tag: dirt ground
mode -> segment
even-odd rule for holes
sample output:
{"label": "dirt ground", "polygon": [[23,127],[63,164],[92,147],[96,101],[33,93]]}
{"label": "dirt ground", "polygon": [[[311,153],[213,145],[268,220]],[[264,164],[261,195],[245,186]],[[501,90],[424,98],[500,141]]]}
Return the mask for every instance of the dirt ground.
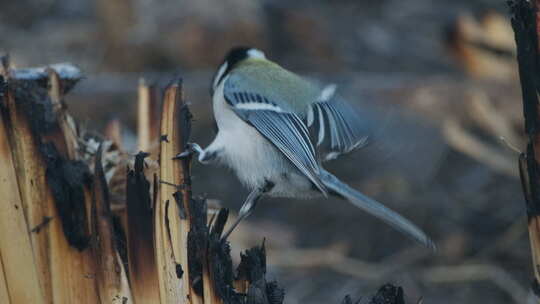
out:
{"label": "dirt ground", "polygon": [[[124,124],[124,145],[134,153],[135,107],[138,78],[143,77],[148,81],[162,85],[179,73],[185,80],[186,95],[195,117],[193,139],[204,146],[212,140],[210,97],[208,91],[212,74],[226,51],[233,45],[250,45],[263,49],[271,59],[294,71],[322,82],[338,84],[338,91],[361,111],[373,140],[368,147],[326,164],[326,168],[353,186],[411,219],[431,235],[440,249],[435,253],[429,252],[380,222],[345,202],[321,199],[308,201],[264,199],[249,219],[231,238],[236,251],[266,239],[270,273],[286,290],[286,303],[338,303],[346,293],[356,298],[374,293],[379,285],[389,282],[403,286],[408,303],[416,303],[422,297],[425,303],[524,303],[529,291],[532,273],[526,225],[525,206],[517,172],[518,151],[524,147],[520,94],[515,68],[511,33],[504,1],[431,1],[427,0],[337,1],[260,1],[239,0],[223,1],[123,0],[113,1],[55,0],[39,1],[22,0],[2,3],[0,13],[0,50],[10,52],[14,66],[23,67],[69,61],[82,67],[86,77],[66,100],[72,113],[87,128],[101,132],[108,121],[117,117]],[[193,170],[195,191],[237,211],[247,193],[230,171],[223,168],[196,164]]]}

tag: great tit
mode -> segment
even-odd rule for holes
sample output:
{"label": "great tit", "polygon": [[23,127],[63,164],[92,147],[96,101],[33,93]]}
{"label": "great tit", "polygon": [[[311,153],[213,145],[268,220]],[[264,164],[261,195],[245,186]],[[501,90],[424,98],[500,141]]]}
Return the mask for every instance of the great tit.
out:
{"label": "great tit", "polygon": [[225,239],[241,220],[249,216],[260,198],[264,196],[276,197],[305,198],[336,196],[347,200],[356,206],[379,218],[429,248],[435,249],[435,244],[423,231],[402,216],[345,184],[322,167],[322,162],[352,151],[365,145],[367,137],[361,126],[361,118],[352,107],[335,94],[335,86],[320,87],[308,81],[267,59],[263,52],[255,48],[239,47],[230,50],[213,78],[211,90],[214,115],[218,131],[212,143],[205,149],[194,143],[190,143],[190,151],[197,152],[200,163],[216,162],[232,168],[242,183],[251,190],[239,213],[238,219],[224,235]]}

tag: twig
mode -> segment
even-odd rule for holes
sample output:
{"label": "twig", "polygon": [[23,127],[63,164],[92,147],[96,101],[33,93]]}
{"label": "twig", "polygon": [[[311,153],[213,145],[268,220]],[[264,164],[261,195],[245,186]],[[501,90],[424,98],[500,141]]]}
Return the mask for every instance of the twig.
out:
{"label": "twig", "polygon": [[[331,248],[327,249],[300,249],[272,252],[272,265],[280,267],[326,267],[342,274],[366,280],[378,281],[399,270],[421,260],[429,255],[413,249],[408,249],[395,256],[390,257],[379,263],[371,263],[348,257],[337,250]],[[473,264],[469,265],[429,267],[414,271],[421,273],[423,281],[435,283],[450,283],[468,281],[490,281],[511,296],[517,303],[521,303],[525,297],[526,292],[516,280],[503,269],[493,265],[483,264]]]}
{"label": "twig", "polygon": [[387,261],[379,263],[371,263],[348,257],[342,252],[333,248],[326,248],[324,249],[303,249],[281,250],[278,252],[272,252],[271,259],[273,265],[284,267],[299,268],[308,267],[327,267],[337,272],[361,279],[378,280],[385,277],[394,272],[429,256],[429,251],[411,253],[412,251],[406,250],[398,257],[389,258],[397,263],[391,263]]}
{"label": "twig", "polygon": [[499,149],[485,142],[471,134],[468,131],[461,127],[457,121],[453,119],[447,119],[444,123],[443,128],[443,132],[449,144],[454,148],[487,165],[497,171],[513,177],[518,177],[518,171],[514,163],[509,156],[508,156]]}
{"label": "twig", "polygon": [[499,251],[503,252],[507,250],[511,245],[527,232],[525,228],[526,224],[525,219],[518,219],[513,223],[499,236],[495,242],[491,244],[487,247],[482,249],[478,254],[478,256],[487,256],[495,252]]}
{"label": "twig", "polygon": [[471,265],[445,266],[432,267],[422,271],[422,277],[424,281],[435,283],[451,283],[460,282],[483,281],[488,281],[492,282],[502,290],[512,297],[512,298],[516,304],[523,303],[526,298],[527,293],[515,279],[507,272],[501,268],[493,265],[479,264],[475,264]]}
{"label": "twig", "polygon": [[519,142],[518,135],[512,128],[512,124],[506,116],[498,111],[493,103],[489,99],[485,92],[474,88],[470,93],[470,101],[469,105],[472,111],[474,120],[486,130],[492,134],[494,138],[498,138],[502,137],[511,142]]}

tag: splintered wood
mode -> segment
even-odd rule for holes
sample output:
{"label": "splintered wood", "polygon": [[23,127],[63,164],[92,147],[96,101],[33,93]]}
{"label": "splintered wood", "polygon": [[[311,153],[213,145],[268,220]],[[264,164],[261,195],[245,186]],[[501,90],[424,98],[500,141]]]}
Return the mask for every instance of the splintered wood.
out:
{"label": "splintered wood", "polygon": [[[66,111],[64,96],[82,76],[76,67],[66,64],[34,69],[12,70],[4,57],[0,82],[0,192],[3,198],[0,208],[0,303],[14,304],[23,303],[112,303],[119,304],[142,303],[170,304],[174,303],[207,304],[227,303],[278,304],[283,302],[283,292],[274,282],[266,283],[264,248],[248,252],[243,258],[240,277],[235,276],[228,242],[221,237],[229,212],[223,208],[208,226],[206,200],[192,197],[190,171],[191,154],[180,156],[189,141],[191,115],[184,99],[181,80],[176,80],[166,88],[159,117],[158,88],[141,82],[139,86],[139,148],[146,151],[138,153],[133,162],[126,153],[122,151],[122,123],[117,119],[108,126],[105,138],[115,141],[116,145],[98,136],[84,133]],[[125,197],[125,202],[111,202],[110,186],[125,183],[121,197]],[[111,164],[129,164],[127,174],[119,178],[119,168],[114,168],[117,174],[108,174]],[[118,153],[110,153],[110,146]]]}
{"label": "splintered wood", "polygon": [[[0,163],[0,193],[3,193],[3,197],[4,202],[0,207],[0,250],[2,262],[0,264],[2,268],[0,284],[0,299],[5,303],[45,303],[44,295],[40,285],[40,280],[33,254],[32,245],[24,212],[21,198],[18,191],[18,187],[14,164],[11,154],[12,149],[9,144],[8,137],[3,120],[0,117],[0,157],[3,159]],[[9,292],[7,289],[6,282],[9,281]]]}
{"label": "splintered wood", "polygon": [[[156,205],[155,215],[160,217],[154,221],[161,226],[156,228],[156,240],[158,263],[164,266],[160,275],[160,290],[162,303],[175,303],[179,297],[185,298],[187,303],[203,303],[202,297],[193,290],[190,283],[190,272],[188,258],[188,234],[190,230],[190,213],[189,202],[191,198],[191,188],[189,158],[180,159],[176,157],[184,151],[189,135],[189,112],[183,98],[182,82],[179,80],[166,87],[161,121],[160,150],[160,180],[165,183],[160,184],[159,199]],[[172,282],[173,286],[166,287]],[[157,229],[162,229],[160,234]]]}
{"label": "splintered wood", "polygon": [[[89,195],[88,185],[69,185],[68,180],[57,175],[62,169],[70,168],[75,170],[68,151],[69,147],[62,125],[66,125],[67,115],[61,115],[63,108],[54,109],[53,104],[62,97],[59,86],[55,82],[55,76],[48,78],[46,74],[35,73],[37,78],[28,77],[25,81],[13,77],[8,65],[4,69],[7,86],[4,96],[3,122],[8,135],[7,141],[11,143],[11,152],[18,185],[25,217],[27,233],[30,237],[32,250],[28,251],[32,254],[36,271],[39,275],[41,301],[48,303],[67,303],[73,301],[98,301],[97,294],[93,291],[95,284],[93,278],[86,278],[80,273],[93,273],[93,259],[89,250],[83,250],[88,244],[88,226],[84,227],[86,220],[78,223],[59,220],[69,212],[59,212],[60,208],[72,208],[78,205],[84,207],[82,200],[69,206],[69,197],[84,197]],[[7,277],[10,299],[17,293],[11,292],[11,277]],[[39,87],[43,79],[51,88],[50,92],[44,87]],[[40,225],[48,219],[52,219],[46,226]],[[63,231],[70,230],[69,238]],[[52,111],[54,119],[49,116]],[[53,172],[52,167],[59,168]],[[10,264],[7,260],[4,265]]]}
{"label": "splintered wood", "polygon": [[138,94],[138,109],[137,113],[138,121],[137,125],[138,145],[138,150],[148,152],[153,152],[158,150],[159,128],[159,103],[157,97],[157,89],[155,85],[147,85],[145,80],[141,79],[139,82]]}
{"label": "splintered wood", "polygon": [[136,155],[134,169],[128,172],[126,193],[127,213],[128,227],[127,231],[128,259],[131,286],[134,298],[141,303],[160,303],[160,291],[158,282],[158,271],[155,254],[154,245],[154,230],[152,210],[152,200],[150,190],[150,184],[146,179],[143,172],[145,163],[145,158],[149,155],[143,152]]}
{"label": "splintered wood", "polygon": [[100,147],[95,158],[95,170],[93,182],[92,219],[91,221],[93,225],[92,229],[94,254],[96,265],[96,276],[98,287],[99,299],[107,299],[114,304],[121,304],[133,301],[127,278],[126,270],[118,252],[110,207],[108,191],[105,177],[102,165],[102,149]]}

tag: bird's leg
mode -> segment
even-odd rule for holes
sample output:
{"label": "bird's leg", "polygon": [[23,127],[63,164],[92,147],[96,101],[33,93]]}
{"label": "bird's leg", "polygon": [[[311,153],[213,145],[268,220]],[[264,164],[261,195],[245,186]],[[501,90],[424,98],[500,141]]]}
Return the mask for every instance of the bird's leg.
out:
{"label": "bird's leg", "polygon": [[222,237],[223,240],[227,239],[228,237],[243,219],[247,218],[252,212],[258,201],[262,197],[263,192],[261,188],[256,188],[251,191],[240,209],[238,217],[232,225]]}
{"label": "bird's leg", "polygon": [[221,239],[226,240],[228,237],[238,225],[241,221],[248,217],[253,211],[257,204],[259,200],[262,196],[273,188],[274,184],[270,182],[266,182],[266,184],[262,187],[258,187],[251,191],[240,209],[238,217],[232,225],[227,231]]}

